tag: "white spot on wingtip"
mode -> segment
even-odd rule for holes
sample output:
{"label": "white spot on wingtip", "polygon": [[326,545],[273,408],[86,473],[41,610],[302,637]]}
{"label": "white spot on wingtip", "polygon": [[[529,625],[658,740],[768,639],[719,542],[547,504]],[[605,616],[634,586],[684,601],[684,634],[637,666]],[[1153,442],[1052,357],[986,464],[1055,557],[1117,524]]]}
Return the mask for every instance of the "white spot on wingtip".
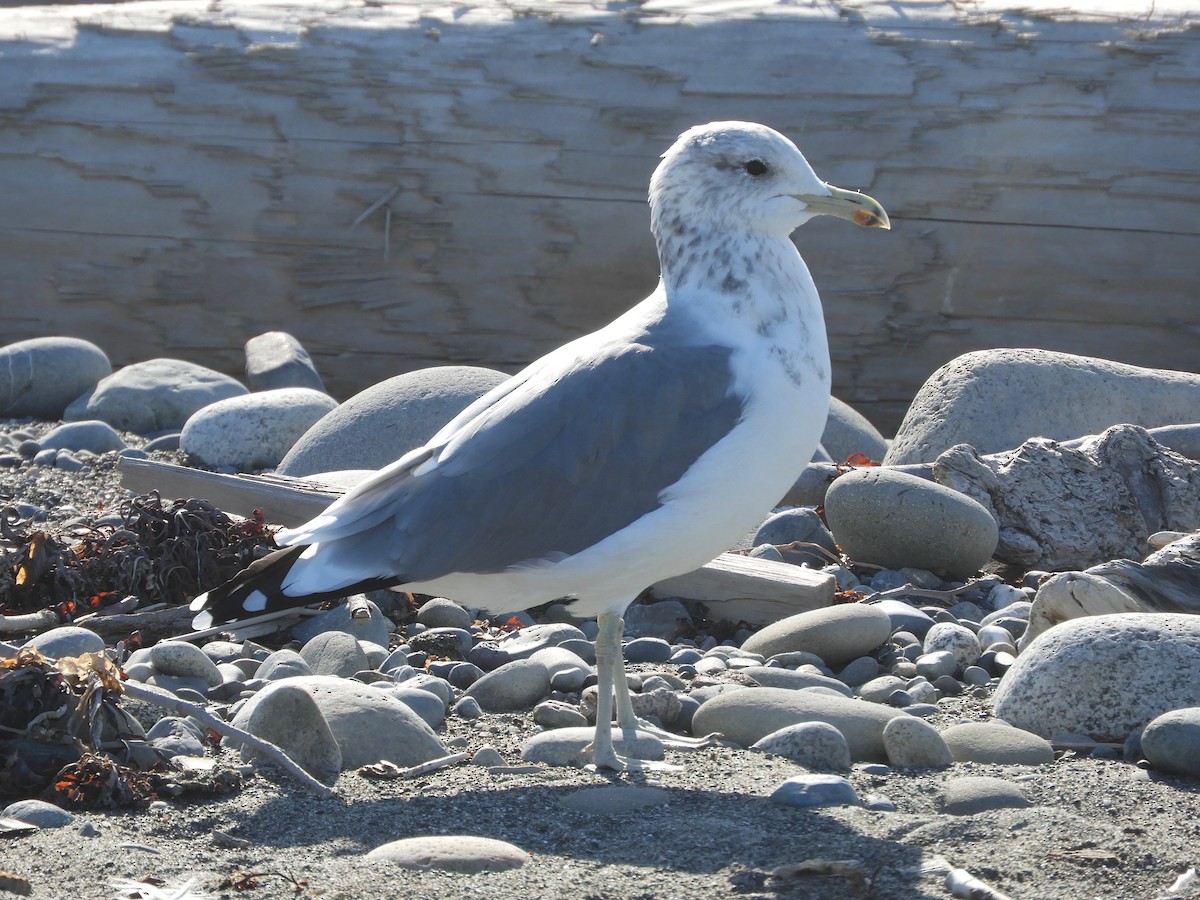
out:
{"label": "white spot on wingtip", "polygon": [[208,600],[208,593],[206,592],[199,595],[190,603],[189,607],[190,611],[197,612],[202,611]]}
{"label": "white spot on wingtip", "polygon": [[260,591],[256,590],[247,595],[242,605],[245,611],[254,613],[264,611],[267,603],[267,596]]}
{"label": "white spot on wingtip", "polygon": [[204,630],[213,627],[213,618],[210,611],[204,610],[197,614],[192,621],[192,627],[197,630]]}

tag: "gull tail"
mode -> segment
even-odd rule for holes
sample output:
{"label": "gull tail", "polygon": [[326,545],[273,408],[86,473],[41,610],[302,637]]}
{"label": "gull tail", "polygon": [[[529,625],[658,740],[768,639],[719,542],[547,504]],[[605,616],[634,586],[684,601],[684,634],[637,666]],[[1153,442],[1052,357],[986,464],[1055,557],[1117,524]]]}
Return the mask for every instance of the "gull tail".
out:
{"label": "gull tail", "polygon": [[190,605],[190,610],[198,614],[192,620],[193,628],[200,630],[235,622],[242,618],[304,606],[345,597],[361,591],[391,587],[402,582],[397,577],[371,578],[342,586],[332,590],[293,594],[286,592],[285,585],[297,564],[312,564],[310,560],[300,558],[310,546],[301,544],[277,550],[256,561],[225,583],[197,596]]}

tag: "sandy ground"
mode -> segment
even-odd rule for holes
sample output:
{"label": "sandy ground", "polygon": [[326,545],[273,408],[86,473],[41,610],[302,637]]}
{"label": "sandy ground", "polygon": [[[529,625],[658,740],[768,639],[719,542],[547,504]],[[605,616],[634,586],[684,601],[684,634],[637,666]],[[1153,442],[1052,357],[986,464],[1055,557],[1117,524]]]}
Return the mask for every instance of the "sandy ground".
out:
{"label": "sandy ground", "polygon": [[[81,811],[73,826],[0,839],[0,868],[29,880],[34,898],[108,898],[114,881],[153,878],[175,883],[196,878],[196,889],[214,896],[357,898],[715,898],[939,898],[952,896],[944,884],[944,864],[962,868],[1006,896],[1025,899],[1200,897],[1200,886],[1166,894],[1179,873],[1200,864],[1200,784],[1166,778],[1120,761],[1081,758],[1069,752],[1051,766],[1007,767],[961,764],[943,772],[868,774],[858,765],[849,777],[862,798],[879,793],[894,801],[896,812],[850,807],[802,810],[775,805],[766,798],[781,781],[803,770],[786,760],[736,748],[668,753],[678,771],[619,775],[544,768],[530,774],[497,774],[467,764],[411,780],[377,781],[346,772],[329,799],[316,799],[274,769],[260,768],[237,794],[221,799],[168,801],[157,809],[123,812]],[[519,869],[474,875],[408,870],[363,855],[391,839],[434,834],[467,834],[503,839],[531,854]],[[109,507],[121,494],[110,465],[87,476],[52,471],[0,471],[0,495],[50,506]],[[940,811],[946,780],[979,773],[1017,782],[1032,806],[961,817]],[[495,746],[509,763],[519,763],[520,744],[537,730],[528,715],[488,715],[473,723],[450,719],[440,736],[455,750]],[[646,787],[639,809],[610,811],[603,793],[576,810],[568,799],[585,788]],[[933,722],[939,727],[989,717],[987,699],[949,698]],[[809,860],[850,861],[853,875],[774,876],[773,870]],[[237,891],[227,881],[237,873],[260,873]],[[233,848],[218,833],[250,842]]]}

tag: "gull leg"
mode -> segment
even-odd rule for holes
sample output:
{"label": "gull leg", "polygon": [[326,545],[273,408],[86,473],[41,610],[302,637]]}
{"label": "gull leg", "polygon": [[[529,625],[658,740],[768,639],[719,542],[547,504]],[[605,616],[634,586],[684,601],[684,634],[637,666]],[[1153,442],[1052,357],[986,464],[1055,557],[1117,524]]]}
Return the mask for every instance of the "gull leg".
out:
{"label": "gull leg", "polygon": [[619,771],[626,768],[625,760],[616,753],[612,738],[612,727],[614,672],[620,671],[620,681],[623,687],[625,682],[620,653],[620,636],[622,624],[620,615],[603,614],[598,617],[599,630],[596,641],[597,686],[598,690],[596,728],[592,746],[593,764],[598,768],[607,768]]}

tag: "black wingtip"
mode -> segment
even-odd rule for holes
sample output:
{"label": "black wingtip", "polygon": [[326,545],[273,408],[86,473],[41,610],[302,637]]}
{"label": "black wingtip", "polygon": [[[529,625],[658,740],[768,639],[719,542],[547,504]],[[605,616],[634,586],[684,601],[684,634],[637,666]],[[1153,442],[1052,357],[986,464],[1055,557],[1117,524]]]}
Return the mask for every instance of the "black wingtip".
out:
{"label": "black wingtip", "polygon": [[192,620],[193,627],[200,630],[235,622],[248,616],[307,605],[321,598],[287,596],[282,589],[282,581],[306,546],[299,545],[274,551],[256,561],[223,584],[196,597],[189,608],[198,614]]}

